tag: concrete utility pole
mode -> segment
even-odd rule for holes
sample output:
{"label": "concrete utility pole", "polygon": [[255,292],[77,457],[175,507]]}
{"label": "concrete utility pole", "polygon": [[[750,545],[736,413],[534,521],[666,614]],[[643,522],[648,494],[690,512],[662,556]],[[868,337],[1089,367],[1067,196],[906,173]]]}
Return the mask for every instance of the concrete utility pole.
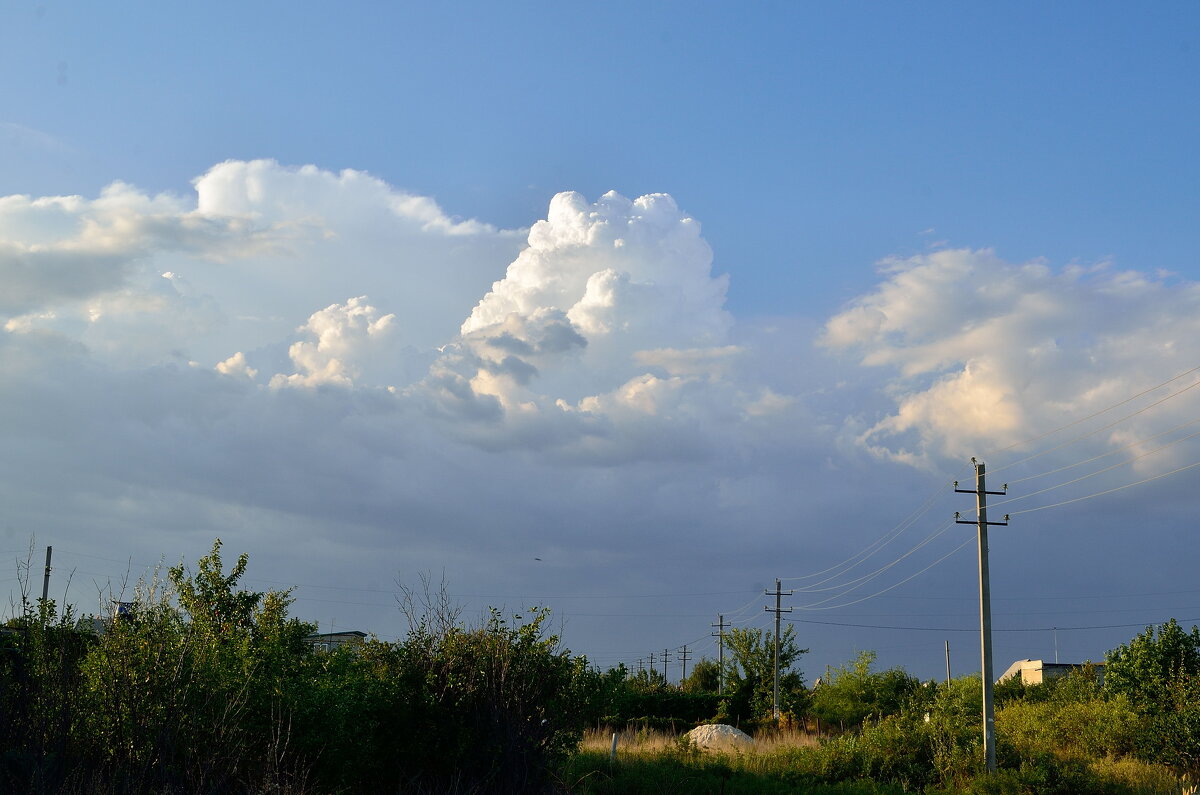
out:
{"label": "concrete utility pole", "polygon": [[950,648],[948,639],[945,642],[945,653],[946,675],[946,682],[949,683],[951,679],[950,649]]}
{"label": "concrete utility pole", "polygon": [[779,667],[780,645],[780,625],[782,612],[791,612],[793,608],[781,608],[780,601],[782,595],[792,595],[794,591],[790,589],[786,594],[781,590],[781,581],[777,577],[775,592],[765,591],[766,595],[775,595],[775,608],[765,607],[767,612],[774,612],[775,616],[774,678],[773,693],[773,716],[777,722],[780,717],[779,694]]}
{"label": "concrete utility pole", "polygon": [[662,658],[664,681],[669,684],[669,674],[668,663],[670,662],[669,651],[668,649],[664,649]]}
{"label": "concrete utility pole", "polygon": [[42,597],[42,601],[45,602],[48,598],[48,593],[51,569],[52,546],[47,546]]}
{"label": "concrete utility pole", "polygon": [[681,684],[687,677],[687,661],[690,655],[689,654],[687,644],[684,644],[680,653],[680,658],[682,665],[682,671]]}
{"label": "concrete utility pole", "polygon": [[723,694],[724,668],[724,630],[727,625],[723,619],[723,614],[718,614],[718,623],[710,625],[718,628],[718,632],[709,634],[719,638],[719,694]]}
{"label": "concrete utility pole", "polygon": [[986,495],[1006,495],[1007,484],[999,491],[987,491],[985,485],[985,463],[972,458],[976,476],[976,489],[958,489],[958,481],[954,482],[954,491],[960,493],[975,493],[977,500],[977,521],[960,520],[959,513],[954,514],[958,524],[973,524],[977,525],[979,569],[983,711],[983,740],[988,772],[994,772],[996,767],[995,730],[994,722],[992,638],[987,530],[988,526],[1007,526],[1009,517],[1006,513],[1004,522],[987,522]]}

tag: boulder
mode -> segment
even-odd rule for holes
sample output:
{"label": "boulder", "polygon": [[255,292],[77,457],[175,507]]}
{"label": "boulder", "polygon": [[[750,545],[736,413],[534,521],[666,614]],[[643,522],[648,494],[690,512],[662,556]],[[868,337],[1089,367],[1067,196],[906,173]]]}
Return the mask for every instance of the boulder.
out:
{"label": "boulder", "polygon": [[705,750],[728,751],[746,750],[753,746],[754,741],[750,736],[733,726],[722,724],[711,724],[697,727],[683,735],[698,748]]}

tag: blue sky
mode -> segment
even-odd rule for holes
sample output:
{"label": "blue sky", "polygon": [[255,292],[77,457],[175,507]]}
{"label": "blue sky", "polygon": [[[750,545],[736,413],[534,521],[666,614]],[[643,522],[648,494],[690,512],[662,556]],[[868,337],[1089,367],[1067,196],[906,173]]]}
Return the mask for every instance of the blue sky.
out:
{"label": "blue sky", "polygon": [[[3,436],[12,452],[2,527],[18,549],[33,534],[90,579],[113,574],[114,561],[194,558],[217,533],[249,552],[262,580],[301,584],[298,614],[398,634],[389,596],[395,577],[444,570],[452,589],[480,602],[631,593],[629,602],[555,600],[569,644],[605,663],[705,635],[703,617],[748,603],[777,576],[800,576],[856,554],[962,472],[967,457],[1063,426],[1191,369],[1200,355],[1192,334],[1196,285],[1198,12],[1193,4],[753,4],[679,3],[533,4],[209,3],[184,7],[19,2],[0,7],[0,197],[0,241]],[[1195,596],[1164,593],[1163,574],[1190,572],[1195,560],[1177,549],[1188,471],[1058,512],[994,568],[1009,592],[1044,597],[1057,615],[1012,602],[1014,626],[1114,625],[1182,615]],[[809,618],[838,623],[970,627],[973,567],[967,550],[873,600]],[[942,636],[811,624],[810,676],[866,647],[927,676],[939,672]],[[1066,466],[1182,425],[1191,413],[1187,394],[1039,459]],[[1190,464],[1187,439],[1154,456],[1078,486],[1078,497]],[[953,548],[942,535],[854,594],[890,587]],[[1137,629],[1083,632],[1058,637],[1065,656],[1096,656]],[[1160,528],[1161,542],[1126,550],[1129,522]],[[997,654],[1046,655],[1023,635]],[[915,546],[936,524],[886,550],[882,564]],[[938,522],[963,505],[947,496]]]}
{"label": "blue sky", "polygon": [[511,227],[531,224],[557,191],[669,192],[703,223],[721,271],[737,272],[730,304],[739,311],[819,314],[859,292],[871,277],[866,264],[886,254],[922,250],[932,239],[996,248],[1017,261],[1043,256],[1057,263],[1115,258],[1124,266],[1179,269],[1191,262],[1181,240],[1196,208],[1194,8],[1183,2],[1136,12],[1123,4],[753,4],[748,7],[714,3],[494,4],[224,4],[148,7],[120,14],[105,4],[11,3],[3,10],[2,100],[10,118],[59,142],[58,152],[8,153],[0,165],[13,192],[88,193],[117,178],[151,190],[187,190],[187,180],[223,159],[269,157],[288,163],[364,169],[391,183],[435,198],[453,213]]}

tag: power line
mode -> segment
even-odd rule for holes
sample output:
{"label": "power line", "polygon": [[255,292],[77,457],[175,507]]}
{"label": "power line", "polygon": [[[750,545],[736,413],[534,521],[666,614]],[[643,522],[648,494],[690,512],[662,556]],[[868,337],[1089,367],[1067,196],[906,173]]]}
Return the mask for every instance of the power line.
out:
{"label": "power line", "polygon": [[1091,494],[1084,496],[1048,505],[1010,512],[1010,515],[1014,516],[1063,506],[1105,495],[1147,483],[1185,471],[1200,466],[1200,461],[1198,461],[1158,475],[1138,481]]}
{"label": "power line", "polygon": [[[900,535],[930,510],[940,496],[944,495],[944,488],[946,484],[941,484],[918,508],[895,527],[870,544],[862,550],[839,563],[822,571],[807,575],[781,578],[785,581],[791,581],[809,579],[822,576],[838,569],[846,568],[833,575],[830,579],[836,578],[863,562]],[[823,584],[826,580],[814,585]]]}
{"label": "power line", "polygon": [[[1127,444],[1092,457],[1037,474],[1014,479],[1006,480],[1010,485],[1024,482],[1053,474],[1102,459],[1137,446],[1175,431],[1199,423],[1200,419],[1183,423],[1153,435]],[[1174,444],[1192,438],[1197,434],[1193,434],[1170,443]]]}
{"label": "power line", "polygon": [[[840,592],[822,600],[805,605],[802,609],[813,609],[818,607],[856,590],[863,585],[879,576],[953,528],[953,522],[948,522],[928,536],[915,546],[894,560],[871,573],[832,588],[814,589],[824,591],[837,590]],[[803,594],[811,591],[802,589]]]}
{"label": "power line", "polygon": [[[811,605],[796,606],[801,610],[826,610],[837,609],[861,603],[877,597],[894,589],[914,579],[958,552],[973,542],[975,538],[968,538],[963,543],[925,567],[902,580],[888,587],[867,596],[862,597],[852,601],[836,605],[821,606]],[[824,603],[816,603],[821,605]]]}
{"label": "power line", "polygon": [[[1169,379],[1110,406],[1041,434],[1012,444],[983,453],[984,458],[1035,442],[1053,435],[1068,428],[1076,426],[1128,403],[1195,372],[1200,371],[1200,366],[1196,366]],[[1037,456],[1032,456],[992,470],[994,473],[1029,460]],[[1200,383],[1198,382],[1162,400],[1176,396]],[[1123,421],[1147,409],[1143,409],[1118,421]],[[1145,408],[1150,408],[1164,401],[1160,401]],[[1059,448],[1054,446],[1051,450]]]}
{"label": "power line", "polygon": [[1131,458],[1124,460],[1083,476],[1051,486],[1017,497],[995,503],[994,507],[1005,505],[1022,500],[1080,482],[1132,463],[1162,451],[1177,443],[1200,435],[1200,431],[1174,442],[1164,445]]}
{"label": "power line", "polygon": [[[822,621],[802,619],[783,619],[794,623],[798,623],[856,628],[863,628],[891,630],[939,632],[961,632],[976,633],[979,629],[974,627],[966,628],[861,624],[857,623]],[[1065,626],[1018,628],[993,628],[992,632],[1004,632],[1013,633],[1024,632],[1075,631],[1140,627],[1165,622],[1157,621],[1120,624]],[[1181,624],[1200,622],[1200,618],[1176,619]]]}

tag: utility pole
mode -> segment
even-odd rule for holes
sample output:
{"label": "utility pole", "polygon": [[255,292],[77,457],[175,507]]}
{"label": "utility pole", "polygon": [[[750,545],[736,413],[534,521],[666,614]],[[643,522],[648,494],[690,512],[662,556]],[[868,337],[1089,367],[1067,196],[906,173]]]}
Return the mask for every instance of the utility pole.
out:
{"label": "utility pole", "polygon": [[781,608],[780,600],[783,595],[792,595],[794,591],[790,589],[786,594],[781,590],[781,581],[777,577],[775,592],[765,591],[766,595],[775,595],[775,608],[765,607],[765,611],[775,613],[774,681],[773,686],[773,716],[777,722],[780,717],[779,694],[779,669],[781,612],[792,612],[793,607]]}
{"label": "utility pole", "polygon": [[945,642],[945,652],[946,674],[946,682],[949,683],[951,679],[950,649],[948,638]]}
{"label": "utility pole", "polygon": [[723,619],[723,614],[718,614],[718,623],[710,625],[718,628],[718,632],[709,634],[719,638],[719,694],[723,694],[724,668],[724,630],[727,625]]}
{"label": "utility pole", "polygon": [[954,482],[954,491],[960,493],[975,493],[977,500],[977,521],[960,520],[960,513],[955,513],[956,522],[960,524],[973,524],[977,525],[979,570],[983,715],[983,739],[988,773],[996,771],[995,727],[994,722],[992,640],[987,530],[988,526],[1007,526],[1009,517],[1007,513],[1003,522],[987,522],[986,495],[1006,495],[1007,484],[999,491],[987,491],[985,484],[985,463],[972,458],[976,476],[976,486],[974,490],[958,488],[958,482]]}
{"label": "utility pole", "polygon": [[680,653],[680,658],[682,665],[682,671],[681,684],[687,677],[687,662],[689,655],[687,644],[684,644]]}
{"label": "utility pole", "polygon": [[669,685],[668,663],[670,662],[669,651],[668,649],[664,649],[662,658],[663,666],[663,673],[665,682]]}
{"label": "utility pole", "polygon": [[656,673],[655,664],[655,657],[654,653],[650,653],[649,658],[649,665],[651,673]]}
{"label": "utility pole", "polygon": [[46,551],[46,557],[44,573],[44,578],[42,596],[43,603],[47,602],[51,568],[52,546],[47,546]]}

